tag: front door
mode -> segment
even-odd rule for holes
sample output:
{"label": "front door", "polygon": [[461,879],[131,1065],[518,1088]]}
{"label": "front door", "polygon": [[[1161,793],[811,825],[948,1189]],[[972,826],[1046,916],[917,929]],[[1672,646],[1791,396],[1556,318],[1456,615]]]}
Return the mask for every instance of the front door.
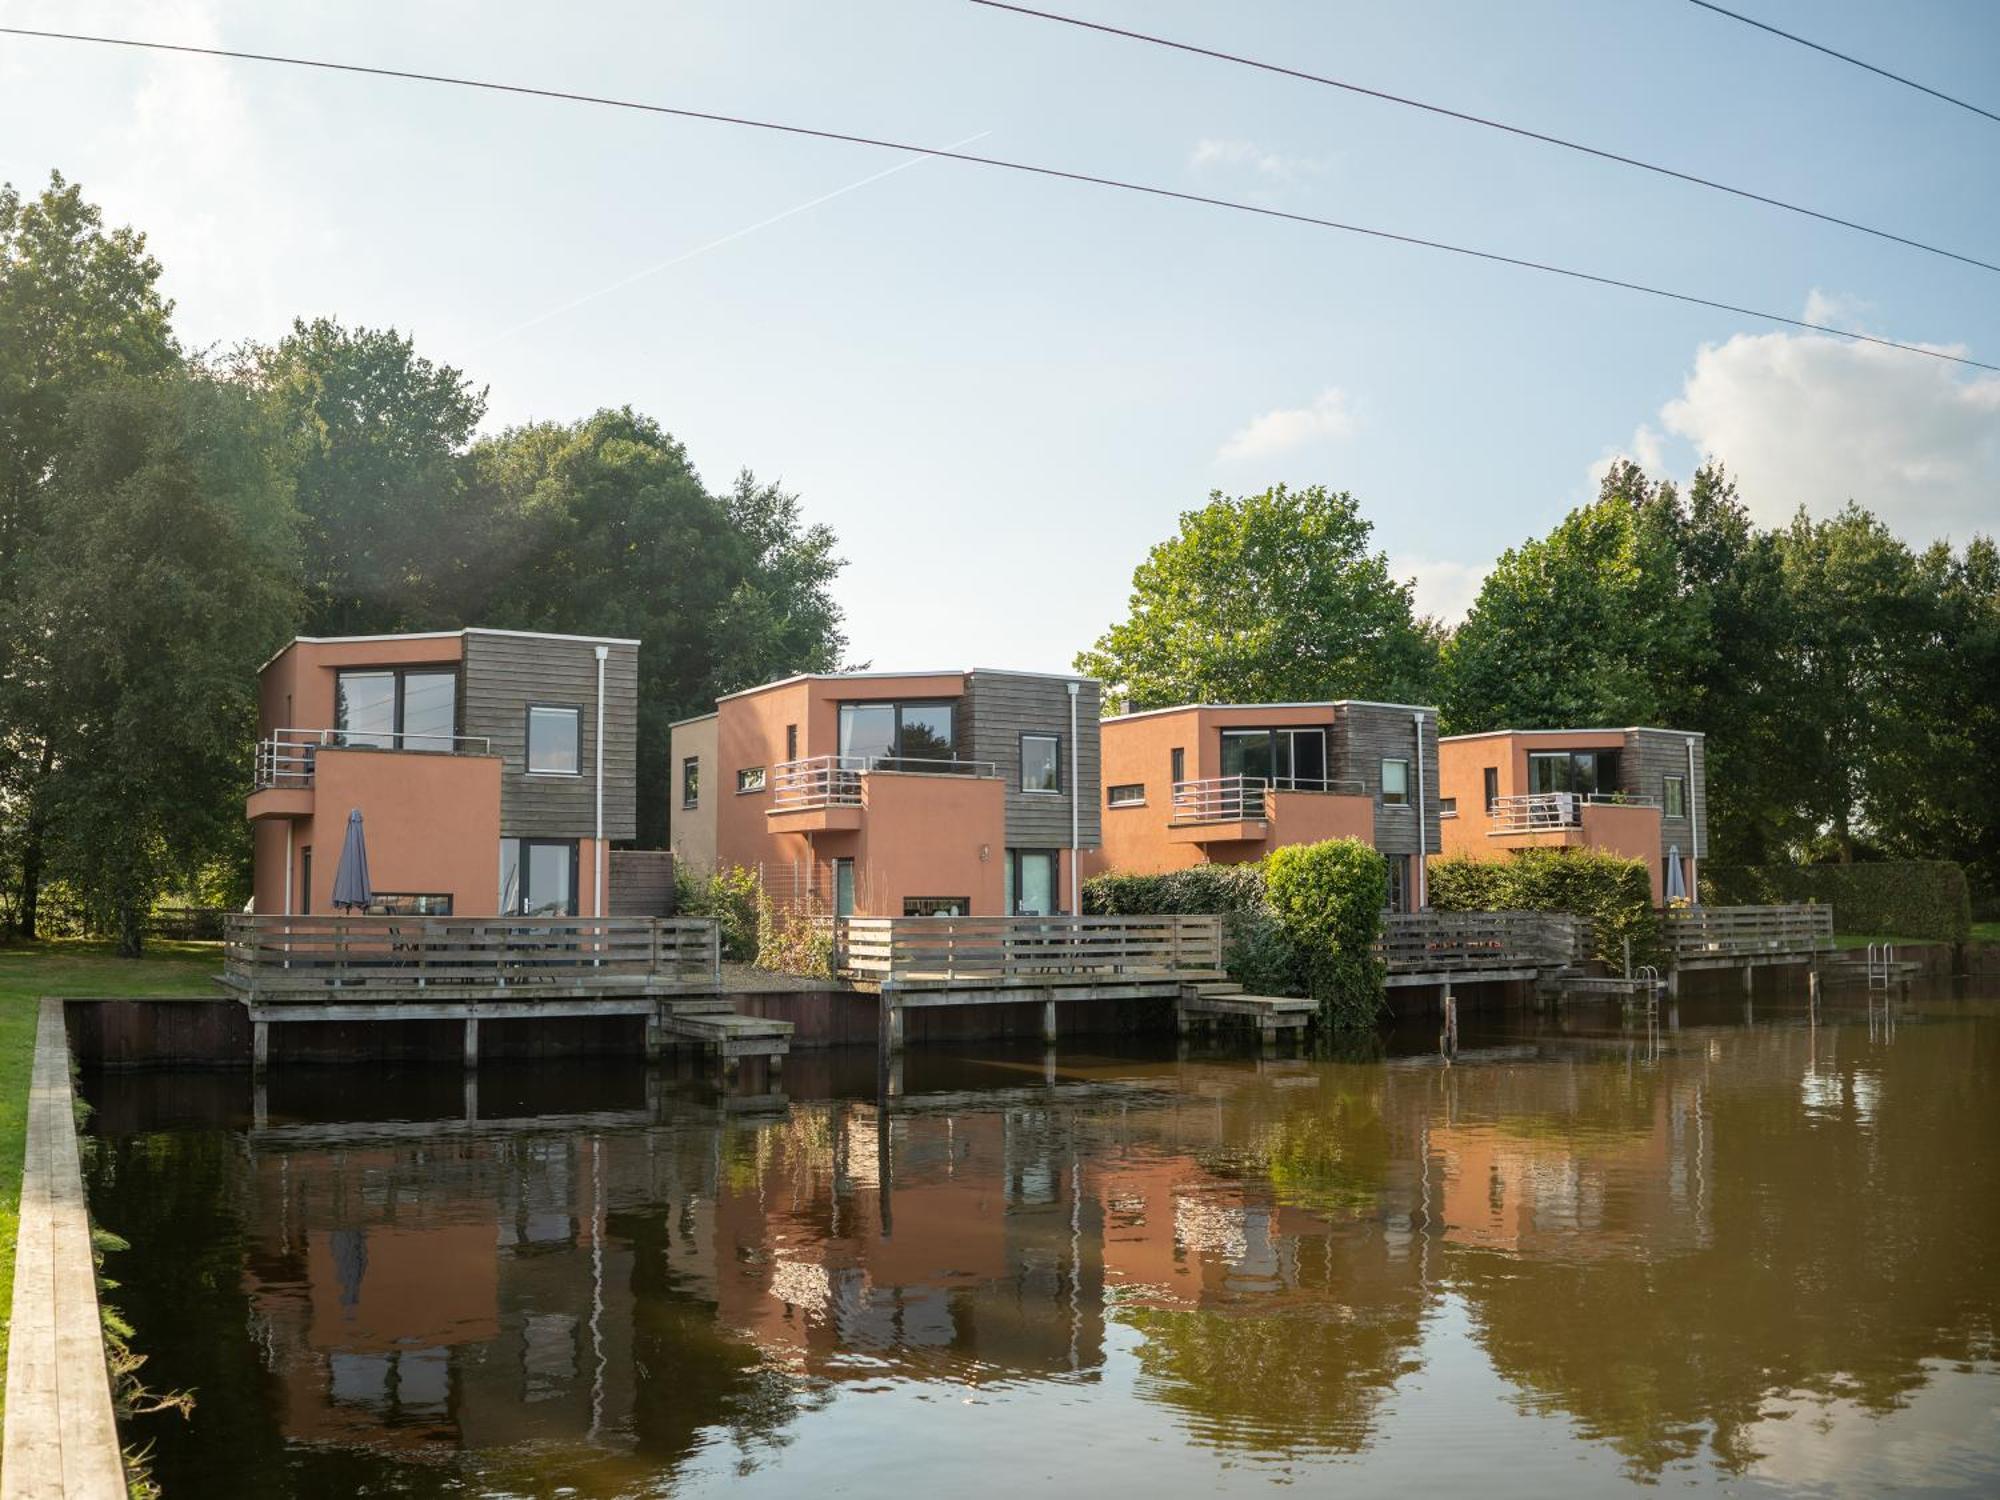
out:
{"label": "front door", "polygon": [[834,914],[837,919],[853,916],[855,907],[855,877],[854,862],[850,857],[833,860],[833,894]]}

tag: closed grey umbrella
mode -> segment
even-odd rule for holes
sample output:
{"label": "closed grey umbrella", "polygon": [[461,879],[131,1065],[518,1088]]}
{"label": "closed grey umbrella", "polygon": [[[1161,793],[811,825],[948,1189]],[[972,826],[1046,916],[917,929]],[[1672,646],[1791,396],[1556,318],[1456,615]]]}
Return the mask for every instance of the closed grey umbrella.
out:
{"label": "closed grey umbrella", "polygon": [[362,815],[359,809],[353,809],[350,814],[332,892],[332,902],[337,907],[351,909],[365,908],[373,901],[373,895],[368,866]]}
{"label": "closed grey umbrella", "polygon": [[1687,893],[1679,847],[1675,845],[1670,847],[1666,870],[1665,887],[1665,897],[1668,902],[1686,900]]}

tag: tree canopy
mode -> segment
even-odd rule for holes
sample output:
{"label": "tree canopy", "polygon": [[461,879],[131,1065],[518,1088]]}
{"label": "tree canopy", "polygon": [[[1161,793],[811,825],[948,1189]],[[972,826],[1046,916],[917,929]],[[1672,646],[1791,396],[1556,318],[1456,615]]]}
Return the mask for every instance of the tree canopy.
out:
{"label": "tree canopy", "polygon": [[1294,491],[1281,484],[1260,494],[1232,499],[1214,491],[1206,507],[1181,514],[1178,534],[1156,545],[1135,571],[1127,616],[1076,657],[1076,667],[1107,682],[1107,699],[1137,710],[1190,702],[1309,701],[1347,697],[1408,702],[1428,701],[1436,653],[1432,629],[1414,616],[1410,586],[1393,578],[1385,554],[1370,550],[1372,529],[1352,495],[1315,486]]}

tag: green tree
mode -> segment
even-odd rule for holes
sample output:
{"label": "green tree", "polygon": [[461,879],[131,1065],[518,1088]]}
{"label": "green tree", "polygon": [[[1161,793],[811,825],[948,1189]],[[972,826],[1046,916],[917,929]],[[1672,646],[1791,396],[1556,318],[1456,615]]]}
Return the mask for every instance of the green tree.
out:
{"label": "green tree", "polygon": [[306,629],[313,634],[341,634],[434,627],[442,591],[464,592],[491,581],[467,568],[491,553],[483,515],[465,502],[462,457],[485,411],[486,395],[458,370],[417,355],[412,339],[392,329],[348,328],[326,318],[298,322],[276,346],[246,346],[236,358],[238,372],[269,395],[295,464],[297,504],[303,523]]}
{"label": "green tree", "polygon": [[801,525],[796,498],[743,475],[726,499],[709,494],[680,444],[651,419],[627,409],[602,411],[579,423],[542,423],[509,430],[474,446],[469,504],[498,537],[480,570],[496,581],[455,604],[461,623],[639,637],[639,822],[641,842],[665,843],[668,728],[674,719],[705,709],[716,694],[796,671],[829,669],[846,645],[830,587],[840,565],[829,530]]}
{"label": "green tree", "polygon": [[46,646],[46,730],[54,757],[46,811],[55,867],[82,891],[102,925],[115,926],[122,954],[139,954],[145,914],[162,888],[193,873],[241,839],[246,747],[255,734],[257,665],[294,625],[296,603],[296,520],[278,447],[256,399],[241,388],[196,372],[107,382],[75,399],[52,470],[46,525],[27,562],[26,593]]}
{"label": "green tree", "polygon": [[35,623],[25,610],[24,558],[42,534],[48,506],[49,476],[73,402],[94,383],[114,375],[170,370],[180,358],[169,324],[171,305],[157,291],[161,267],[146,251],[144,236],[129,228],[105,229],[100,210],[56,173],[45,192],[26,200],[10,185],[0,184],[0,846],[7,867],[0,884],[17,882],[16,924],[23,936],[35,936],[47,827],[46,786],[54,768],[54,750],[47,731],[46,688],[50,678]]}
{"label": "green tree", "polygon": [[1110,684],[1107,703],[1120,698],[1133,710],[1193,702],[1315,701],[1348,697],[1411,702],[1429,702],[1436,651],[1434,630],[1414,617],[1410,586],[1392,577],[1385,554],[1370,550],[1372,530],[1352,496],[1316,486],[1294,492],[1281,485],[1261,494],[1231,499],[1215,491],[1204,508],[1183,513],[1177,535],[1156,545],[1135,572],[1127,619],[1109,628],[1074,664]]}

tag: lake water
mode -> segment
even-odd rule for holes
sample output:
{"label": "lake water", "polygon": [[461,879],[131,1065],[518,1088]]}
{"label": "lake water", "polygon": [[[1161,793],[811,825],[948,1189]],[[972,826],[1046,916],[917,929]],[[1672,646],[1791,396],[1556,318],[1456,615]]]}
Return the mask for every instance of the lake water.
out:
{"label": "lake water", "polygon": [[1596,1003],[1554,1017],[1466,1015],[1460,1057],[1442,1066],[1432,1026],[1343,1061],[1021,1052],[984,1060],[913,1050],[888,1096],[868,1054],[793,1058],[782,1096],[737,1096],[612,1061],[483,1071],[470,1094],[456,1069],[277,1071],[259,1118],[243,1075],[90,1076],[93,1211],[135,1247],[107,1263],[155,1387],[194,1389],[194,1415],[139,1420],[168,1497],[1001,1495],[1270,1494],[1598,1496],[1641,1487],[1736,1495],[2000,1495],[2000,1001],[1920,991],[1887,1024],[1847,990],[1815,1028],[1793,1002],[1682,1002],[1654,1036]]}

